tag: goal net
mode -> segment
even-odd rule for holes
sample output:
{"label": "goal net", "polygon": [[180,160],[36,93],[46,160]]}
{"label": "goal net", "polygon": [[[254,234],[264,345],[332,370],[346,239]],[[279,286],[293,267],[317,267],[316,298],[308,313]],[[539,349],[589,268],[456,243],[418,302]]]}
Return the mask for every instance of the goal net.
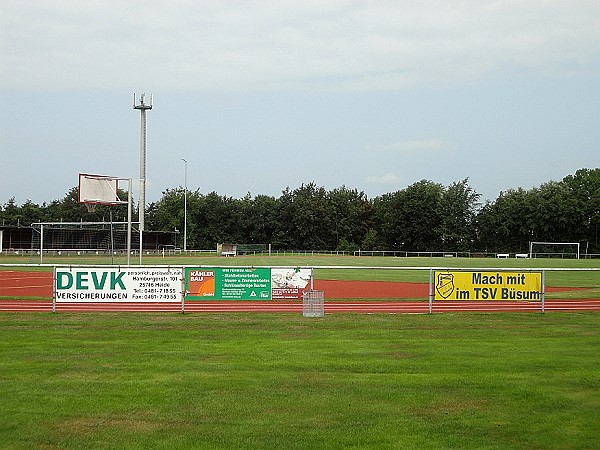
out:
{"label": "goal net", "polygon": [[260,254],[268,252],[268,245],[266,244],[243,243],[241,244],[237,244],[237,255],[251,254],[255,254],[259,253]]}
{"label": "goal net", "polygon": [[[48,222],[46,223],[36,223],[32,225],[32,250],[47,253],[67,254],[75,252],[80,255],[88,253],[97,254],[114,254],[127,252],[127,222]],[[132,233],[132,245],[139,245],[139,232],[135,229]]]}
{"label": "goal net", "polygon": [[529,257],[532,258],[541,257],[564,258],[571,258],[580,259],[580,243],[558,242],[530,242],[529,251]]}

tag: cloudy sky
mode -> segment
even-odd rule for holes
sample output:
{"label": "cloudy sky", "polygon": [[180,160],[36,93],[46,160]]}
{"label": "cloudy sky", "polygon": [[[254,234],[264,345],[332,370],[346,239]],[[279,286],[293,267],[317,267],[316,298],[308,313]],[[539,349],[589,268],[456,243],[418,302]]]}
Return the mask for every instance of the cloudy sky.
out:
{"label": "cloudy sky", "polygon": [[445,185],[465,179],[484,199],[494,200],[503,189],[528,188],[574,173],[578,169],[600,167],[600,4],[597,0],[383,1],[149,1],[0,0],[0,206],[14,196],[19,205],[28,199],[40,204],[64,197],[82,172],[134,178],[134,197],[139,198],[140,113],[132,108],[132,93],[154,95],[154,108],[147,115],[147,202],[157,201],[165,189],[184,186],[184,157],[188,162],[187,188],[235,197],[264,194],[278,197],[283,189],[311,182],[330,190],[343,185],[363,191],[371,198],[401,189],[424,178]]}

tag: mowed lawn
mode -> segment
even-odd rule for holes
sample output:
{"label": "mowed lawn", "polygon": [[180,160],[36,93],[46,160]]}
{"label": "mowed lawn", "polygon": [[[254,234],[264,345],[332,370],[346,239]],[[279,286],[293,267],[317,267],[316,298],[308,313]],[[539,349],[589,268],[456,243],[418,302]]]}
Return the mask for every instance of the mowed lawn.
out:
{"label": "mowed lawn", "polygon": [[249,448],[392,448],[597,449],[600,437],[600,313],[386,315],[338,314],[313,319],[291,314],[212,314],[64,313],[58,314],[4,313],[0,315],[0,448],[134,448]]}

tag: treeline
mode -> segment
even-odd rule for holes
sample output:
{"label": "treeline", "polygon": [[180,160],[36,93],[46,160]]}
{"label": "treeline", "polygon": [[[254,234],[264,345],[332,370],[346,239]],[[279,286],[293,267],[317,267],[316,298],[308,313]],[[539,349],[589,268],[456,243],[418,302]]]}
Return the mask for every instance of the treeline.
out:
{"label": "treeline", "polygon": [[[469,186],[467,179],[445,186],[424,179],[401,190],[370,199],[361,191],[343,186],[329,191],[310,182],[295,189],[286,188],[278,198],[264,195],[248,196],[238,199],[214,193],[203,194],[197,191],[187,191],[187,249],[212,249],[219,243],[270,243],[274,249],[315,250],[376,250],[474,252],[528,252],[529,241],[579,242],[586,253],[600,253],[599,237],[600,219],[600,169],[581,169],[559,181],[551,181],[531,189],[510,189],[501,193],[496,200],[481,204],[481,195]],[[0,208],[0,225],[29,225],[35,222],[66,221],[109,221],[126,220],[126,206],[99,207],[92,213],[77,202],[77,188],[73,188],[62,200],[39,206],[29,201],[20,206],[15,204],[14,198]],[[146,212],[146,226],[148,230],[180,231],[178,246],[183,244],[184,190],[180,187],[164,191],[161,199],[148,205]]]}

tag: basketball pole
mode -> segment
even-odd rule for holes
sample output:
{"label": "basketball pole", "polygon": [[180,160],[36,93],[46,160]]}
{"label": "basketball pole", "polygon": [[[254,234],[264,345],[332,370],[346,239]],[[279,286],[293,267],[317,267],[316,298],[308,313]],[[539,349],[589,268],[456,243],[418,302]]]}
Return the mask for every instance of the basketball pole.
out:
{"label": "basketball pole", "polygon": [[140,236],[139,245],[139,264],[142,265],[143,236],[145,209],[145,192],[146,170],[146,110],[151,110],[153,106],[153,98],[151,94],[150,106],[145,104],[145,95],[143,92],[140,96],[140,104],[136,105],[135,92],[133,95],[133,108],[139,110],[141,114],[140,135],[140,188],[139,211],[139,232]]}
{"label": "basketball pole", "polygon": [[128,203],[127,212],[128,216],[127,235],[127,267],[130,267],[131,245],[132,223],[132,179],[131,176],[128,180]]}

